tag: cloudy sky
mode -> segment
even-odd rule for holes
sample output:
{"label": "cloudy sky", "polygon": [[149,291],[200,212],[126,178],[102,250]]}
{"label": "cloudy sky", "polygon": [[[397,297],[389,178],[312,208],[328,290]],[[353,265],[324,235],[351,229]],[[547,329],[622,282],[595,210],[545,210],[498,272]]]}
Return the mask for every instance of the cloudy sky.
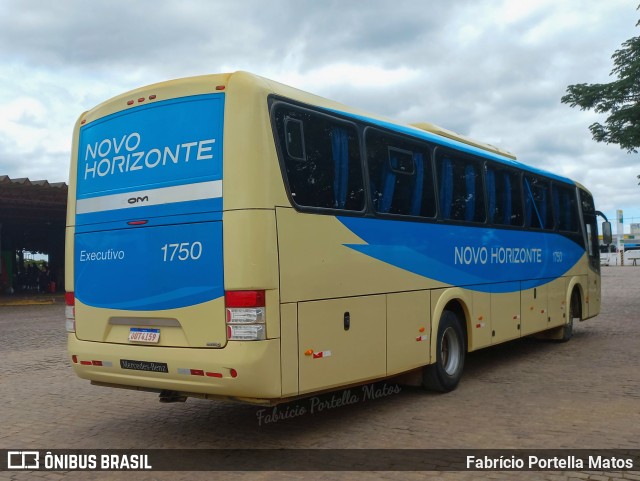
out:
{"label": "cloudy sky", "polygon": [[177,77],[240,70],[247,70],[338,101],[406,122],[428,121],[514,152],[520,161],[573,178],[593,191],[599,208],[612,218],[616,209],[624,209],[626,222],[640,222],[640,188],[635,175],[640,174],[638,155],[592,141],[587,125],[605,118],[559,103],[568,84],[610,82],[611,55],[628,38],[639,35],[637,3],[629,0],[421,0],[227,0],[55,0],[0,0],[0,175],[67,182],[72,130],[78,115],[112,96],[137,87]]}

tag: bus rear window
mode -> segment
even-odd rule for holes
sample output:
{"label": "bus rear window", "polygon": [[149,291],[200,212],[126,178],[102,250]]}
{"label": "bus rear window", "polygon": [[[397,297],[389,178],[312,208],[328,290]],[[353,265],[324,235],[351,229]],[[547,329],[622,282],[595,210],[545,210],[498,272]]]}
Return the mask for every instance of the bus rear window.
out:
{"label": "bus rear window", "polygon": [[333,117],[282,103],[277,103],[274,109],[273,117],[276,135],[291,198],[296,205],[306,207],[360,211],[364,210],[365,200],[357,131],[354,125]]}

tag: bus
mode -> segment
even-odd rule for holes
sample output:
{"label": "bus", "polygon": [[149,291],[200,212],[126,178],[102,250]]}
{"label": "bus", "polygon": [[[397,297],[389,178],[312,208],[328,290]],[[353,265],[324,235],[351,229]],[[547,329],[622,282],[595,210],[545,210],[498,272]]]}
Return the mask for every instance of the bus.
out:
{"label": "bus", "polygon": [[186,78],[147,86],[115,97],[80,115],[74,130],[66,234],[66,323],[69,360],[78,376],[96,385],[156,392],[162,402],[184,401],[188,397],[232,400],[266,405],[400,376],[409,382],[447,393],[459,384],[467,353],[532,334],[567,342],[575,323],[597,315],[600,308],[600,268],[596,211],[591,193],[572,180],[519,163],[513,154],[428,123],[405,125],[244,72]]}

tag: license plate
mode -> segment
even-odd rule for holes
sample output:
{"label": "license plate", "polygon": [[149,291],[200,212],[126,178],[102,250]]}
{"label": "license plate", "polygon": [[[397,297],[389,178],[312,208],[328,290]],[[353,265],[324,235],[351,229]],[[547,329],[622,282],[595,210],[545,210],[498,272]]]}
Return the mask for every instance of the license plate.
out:
{"label": "license plate", "polygon": [[131,342],[150,343],[158,343],[160,336],[160,329],[140,328],[131,328],[129,334],[128,340]]}

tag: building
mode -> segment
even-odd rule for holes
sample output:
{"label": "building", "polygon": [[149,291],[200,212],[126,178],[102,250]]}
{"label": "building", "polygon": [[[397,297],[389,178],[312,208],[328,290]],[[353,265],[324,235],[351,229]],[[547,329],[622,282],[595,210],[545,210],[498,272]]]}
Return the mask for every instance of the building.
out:
{"label": "building", "polygon": [[64,183],[50,183],[45,180],[32,181],[27,178],[12,179],[3,174],[0,178],[0,293],[11,293],[25,288],[25,260],[23,256],[24,250],[48,255],[48,265],[50,281],[54,283],[48,287],[63,290],[64,268],[64,248],[67,198],[68,186]]}

